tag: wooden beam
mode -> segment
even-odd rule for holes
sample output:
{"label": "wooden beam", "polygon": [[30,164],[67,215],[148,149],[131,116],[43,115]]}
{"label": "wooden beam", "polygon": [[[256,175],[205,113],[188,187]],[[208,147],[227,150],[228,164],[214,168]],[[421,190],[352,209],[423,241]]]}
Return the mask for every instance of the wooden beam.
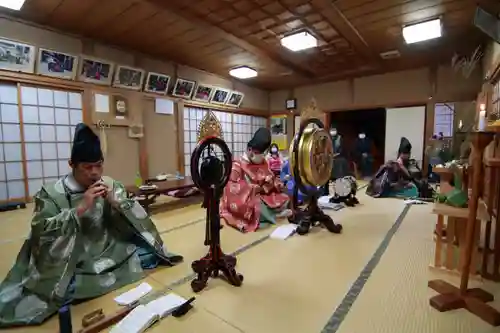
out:
{"label": "wooden beam", "polygon": [[337,31],[344,38],[352,45],[354,49],[367,59],[380,66],[382,66],[380,58],[375,54],[373,52],[368,44],[358,31],[349,21],[337,6],[330,0],[312,0],[311,4],[316,11],[322,14]]}
{"label": "wooden beam", "polygon": [[177,1],[151,0],[145,0],[164,10],[174,14],[184,19],[197,26],[205,31],[213,33],[241,48],[260,57],[267,58],[280,65],[287,68],[304,77],[309,78],[313,78],[317,75],[313,70],[309,69],[307,65],[294,60],[284,52],[273,51],[265,49],[265,44],[260,42],[256,45],[236,36],[229,32],[217,26],[210,24],[200,15],[189,12],[184,8],[180,8]]}

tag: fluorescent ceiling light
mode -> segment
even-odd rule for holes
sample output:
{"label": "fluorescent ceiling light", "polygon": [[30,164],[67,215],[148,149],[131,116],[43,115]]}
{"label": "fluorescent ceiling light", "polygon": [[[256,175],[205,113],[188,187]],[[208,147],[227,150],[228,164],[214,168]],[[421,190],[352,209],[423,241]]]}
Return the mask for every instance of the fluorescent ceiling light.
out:
{"label": "fluorescent ceiling light", "polygon": [[4,7],[13,10],[20,10],[24,4],[26,0],[0,0],[0,7]]}
{"label": "fluorescent ceiling light", "polygon": [[410,44],[424,41],[441,37],[442,33],[441,21],[442,20],[438,19],[433,20],[408,26],[403,27],[402,32],[406,43]]}
{"label": "fluorescent ceiling light", "polygon": [[282,46],[283,46],[294,52],[316,47],[318,46],[318,42],[316,38],[307,32],[300,32],[295,34],[283,37],[280,41]]}
{"label": "fluorescent ceiling light", "polygon": [[247,66],[242,66],[240,67],[234,68],[229,71],[229,74],[234,77],[241,79],[245,79],[252,78],[257,76],[257,71]]}

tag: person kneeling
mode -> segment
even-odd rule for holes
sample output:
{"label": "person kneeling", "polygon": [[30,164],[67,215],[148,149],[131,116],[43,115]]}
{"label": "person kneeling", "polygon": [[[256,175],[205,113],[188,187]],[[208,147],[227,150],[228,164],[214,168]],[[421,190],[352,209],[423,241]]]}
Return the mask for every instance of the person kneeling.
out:
{"label": "person kneeling", "polygon": [[412,174],[409,170],[409,164],[412,146],[408,139],[402,136],[398,153],[398,157],[396,161],[392,160],[383,165],[369,183],[366,192],[369,195],[373,197],[393,197],[410,198],[419,196],[419,191]]}
{"label": "person kneeling", "polygon": [[23,245],[13,267],[0,285],[0,328],[40,324],[56,312],[64,304],[97,297],[141,279],[145,276],[143,270],[163,265],[169,266],[181,262],[183,258],[167,251],[153,222],[137,201],[127,198],[123,184],[103,175],[103,157],[99,139],[87,125],[78,124],[75,131],[70,163],[72,172],[53,183],[44,185],[34,197],[35,208],[31,223],[31,233]]}
{"label": "person kneeling", "polygon": [[290,215],[291,211],[287,209],[290,197],[282,192],[284,188],[283,184],[270,169],[265,159],[266,153],[271,144],[271,134],[267,128],[259,128],[248,143],[246,153],[240,158],[234,160],[229,181],[225,188],[220,205],[220,214],[227,224],[243,232],[251,232],[256,230],[263,224],[274,224],[277,217]]}

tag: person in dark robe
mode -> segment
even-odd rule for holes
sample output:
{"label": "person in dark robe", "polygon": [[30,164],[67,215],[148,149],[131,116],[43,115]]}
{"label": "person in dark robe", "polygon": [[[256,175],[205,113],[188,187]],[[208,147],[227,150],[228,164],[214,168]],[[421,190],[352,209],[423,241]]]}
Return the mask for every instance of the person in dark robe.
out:
{"label": "person in dark robe", "polygon": [[34,196],[35,209],[31,222],[31,231],[24,243],[13,266],[0,286],[0,328],[40,324],[56,312],[61,306],[97,297],[144,278],[144,270],[163,265],[171,266],[182,261],[182,256],[168,252],[153,222],[137,201],[128,198],[124,184],[103,175],[103,156],[98,136],[86,124],[78,124],[75,131],[70,162],[72,171],[55,182],[44,185]]}
{"label": "person in dark robe", "polygon": [[332,139],[333,148],[334,152],[334,157],[332,170],[330,179],[324,187],[324,195],[329,195],[330,193],[329,189],[331,181],[351,175],[348,161],[344,153],[343,144],[343,140],[341,136],[335,127],[330,128],[330,135]]}
{"label": "person in dark robe", "polygon": [[399,146],[397,159],[389,161],[381,167],[375,175],[370,181],[366,191],[367,194],[373,197],[400,197],[405,198],[418,197],[419,195],[418,187],[416,186],[414,178],[409,170],[411,166],[410,162],[412,145],[407,138],[402,137]]}
{"label": "person in dark robe", "polygon": [[229,225],[243,232],[252,232],[265,225],[274,224],[279,217],[287,217],[292,213],[288,208],[289,196],[284,191],[286,190],[280,179],[271,170],[266,160],[266,154],[271,144],[271,134],[268,128],[259,128],[247,145],[247,150],[243,156],[234,160],[229,181],[224,190],[220,205],[220,216]]}
{"label": "person in dark robe", "polygon": [[364,132],[360,132],[356,140],[355,145],[355,152],[354,150],[355,159],[362,177],[363,178],[367,178],[372,175],[373,159],[371,155],[371,140],[369,140]]}

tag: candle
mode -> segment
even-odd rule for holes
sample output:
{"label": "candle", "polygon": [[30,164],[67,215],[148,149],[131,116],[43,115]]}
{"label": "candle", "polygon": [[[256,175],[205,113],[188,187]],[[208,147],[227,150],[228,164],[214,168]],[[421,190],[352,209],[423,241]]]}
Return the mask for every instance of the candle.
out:
{"label": "candle", "polygon": [[478,127],[478,131],[484,131],[486,128],[486,112],[485,110],[481,110],[479,113]]}

